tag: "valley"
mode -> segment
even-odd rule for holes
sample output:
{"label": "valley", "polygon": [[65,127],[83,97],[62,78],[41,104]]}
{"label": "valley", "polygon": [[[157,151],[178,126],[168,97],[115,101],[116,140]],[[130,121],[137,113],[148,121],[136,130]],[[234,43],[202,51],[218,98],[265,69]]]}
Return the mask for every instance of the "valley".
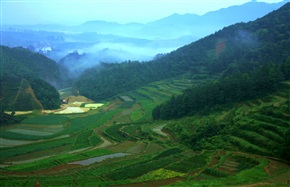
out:
{"label": "valley", "polygon": [[[190,14],[181,15],[177,14],[146,24],[135,23],[121,24],[115,22],[97,21],[88,21],[78,26],[39,25],[32,26],[18,25],[5,26],[1,31],[0,67],[0,186],[16,186],[94,186],[102,187],[177,186],[190,186],[202,187],[206,186],[253,187],[259,186],[280,187],[290,186],[290,16],[290,3],[286,1],[274,4],[252,1],[247,3],[211,12],[201,16]],[[194,31],[201,38],[195,41]],[[250,15],[244,15],[247,10],[252,10]],[[237,22],[242,17],[248,22]],[[266,13],[262,18],[254,17]],[[233,17],[224,22],[225,17]]]}
{"label": "valley", "polygon": [[[151,111],[155,106],[192,85],[186,76],[174,78],[152,83],[134,91],[113,98],[104,102],[103,106],[83,113],[69,114],[38,114],[34,112],[18,125],[10,125],[1,127],[1,183],[5,186],[33,186],[36,181],[43,186],[144,186],[152,186],[169,185],[176,186],[185,185],[226,186],[254,186],[262,184],[268,186],[288,186],[289,180],[290,168],[285,161],[264,156],[259,156],[260,150],[267,151],[268,148],[256,143],[261,137],[256,135],[249,139],[240,137],[238,132],[232,136],[226,137],[229,141],[215,136],[202,147],[206,149],[199,151],[194,151],[188,147],[180,140],[178,131],[169,128],[175,128],[177,124],[198,123],[204,118],[209,119],[214,115],[216,119],[223,120],[235,111],[234,120],[244,116],[240,123],[244,121],[252,121],[250,113],[257,113],[261,108],[269,106],[283,106],[287,98],[285,94],[290,92],[288,88],[260,100],[255,100],[242,104],[238,104],[232,109],[228,109],[198,118],[186,118],[182,120],[152,121]],[[281,120],[281,127],[274,127],[269,120],[265,125],[262,135],[280,143],[283,137],[279,132],[283,132],[283,123],[290,124],[277,117],[272,120]],[[242,127],[239,129],[246,132],[250,138],[254,132]],[[78,96],[74,98],[69,105],[77,101]],[[264,121],[269,118],[258,118]],[[81,102],[85,99],[79,96]],[[263,115],[258,112],[255,116]],[[242,150],[251,154],[237,151]],[[210,145],[217,146],[212,149]]]}

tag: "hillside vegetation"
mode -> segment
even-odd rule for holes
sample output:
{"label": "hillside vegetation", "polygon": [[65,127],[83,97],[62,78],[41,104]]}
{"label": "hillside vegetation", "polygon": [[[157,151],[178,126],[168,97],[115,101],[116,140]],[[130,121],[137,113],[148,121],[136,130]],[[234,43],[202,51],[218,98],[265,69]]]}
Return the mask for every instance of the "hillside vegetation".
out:
{"label": "hillside vegetation", "polygon": [[277,11],[272,12],[264,17],[252,22],[244,23],[239,23],[225,28],[196,42],[180,48],[156,60],[148,62],[133,62],[129,61],[121,64],[102,64],[101,67],[90,69],[84,72],[75,84],[80,93],[92,99],[97,100],[108,98],[123,92],[133,90],[148,83],[190,72],[195,77],[202,77],[210,75],[222,75],[227,76],[232,75],[238,72],[247,72],[261,66],[261,64],[270,63],[280,65],[286,61],[289,55],[290,32],[289,19],[289,2]]}
{"label": "hillside vegetation", "polygon": [[[17,123],[0,127],[0,181],[3,186],[88,186],[110,186],[121,187],[148,186],[152,187],[163,186],[264,186],[285,187],[290,185],[290,83],[289,20],[290,2],[280,9],[254,22],[236,24],[198,41],[175,51],[156,60],[142,63],[129,61],[119,64],[103,64],[96,68],[85,71],[73,88],[61,89],[62,99],[68,100],[57,113],[47,113],[33,112],[24,116],[23,120],[15,117],[13,112],[9,115],[1,111],[0,117],[5,117],[4,123]],[[10,91],[0,101],[12,107],[11,102],[33,101],[30,105],[37,105],[38,93],[49,93],[44,98],[54,97],[55,90],[43,84],[42,79],[32,79],[12,74],[17,78],[10,78],[6,81],[12,81],[9,88],[3,83],[4,89]],[[72,108],[82,109],[87,106],[99,105],[99,108],[92,107],[81,113],[61,113],[65,109]],[[80,96],[71,96],[78,91],[77,87],[80,91]],[[37,85],[40,91],[33,90],[33,85]],[[99,101],[93,104],[91,99]]]}
{"label": "hillside vegetation", "polygon": [[59,108],[60,103],[59,94],[55,87],[54,87],[45,81],[56,83],[61,83],[60,72],[56,63],[40,54],[33,53],[27,50],[20,48],[9,48],[1,45],[1,57],[0,55],[1,63],[1,78],[0,76],[1,88],[0,99],[1,109],[8,110],[21,110],[19,111],[28,110],[53,109]]}
{"label": "hillside vegetation", "polygon": [[[289,121],[288,103],[289,83],[282,85],[278,85],[279,91],[263,98],[237,104],[232,107],[223,107],[206,115],[197,115],[179,119],[163,121],[153,121],[151,114],[153,108],[175,95],[181,94],[183,90],[190,87],[193,83],[201,85],[210,80],[189,81],[189,75],[172,78],[152,83],[131,92],[127,92],[107,101],[102,108],[83,114],[32,116],[24,120],[19,124],[1,128],[1,145],[10,145],[1,149],[1,163],[4,168],[0,170],[1,185],[10,186],[33,186],[36,180],[43,186],[131,186],[161,186],[165,185],[178,186],[232,186],[253,185],[261,183],[271,184],[273,186],[288,186],[287,177],[290,171],[286,162],[273,157],[286,158],[288,151],[281,148],[287,148],[287,134],[285,134]],[[114,156],[119,154],[119,157],[101,161],[89,162],[90,159]]]}

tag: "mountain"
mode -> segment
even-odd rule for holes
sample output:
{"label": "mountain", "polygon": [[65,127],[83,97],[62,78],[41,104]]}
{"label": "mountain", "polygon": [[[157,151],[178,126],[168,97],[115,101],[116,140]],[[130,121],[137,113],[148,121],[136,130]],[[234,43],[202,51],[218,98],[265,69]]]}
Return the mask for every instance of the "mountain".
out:
{"label": "mountain", "polygon": [[134,36],[134,32],[135,32],[144,26],[144,24],[138,23],[133,23],[121,24],[114,22],[109,22],[98,20],[93,20],[95,21],[90,21],[86,22],[79,26],[74,27],[73,30],[80,32],[95,32],[104,34],[108,34],[123,35],[129,37],[130,35],[130,37]]}
{"label": "mountain", "polygon": [[32,52],[29,50],[20,47],[16,48],[11,48],[3,46],[1,48],[2,54],[1,52],[1,57],[2,75],[4,76],[29,77],[37,77],[49,83],[57,88],[63,87],[63,82],[64,72],[60,68],[57,63],[41,54]]}
{"label": "mountain", "polygon": [[204,77],[213,75],[220,76],[228,76],[237,72],[245,72],[250,71],[266,63],[273,63],[279,65],[285,62],[289,55],[290,32],[284,32],[290,30],[289,25],[289,10],[290,3],[288,3],[281,8],[255,21],[244,23],[239,23],[225,28],[193,43],[180,48],[156,60],[142,63],[129,61],[119,64],[103,64],[103,67],[99,70],[95,68],[86,71],[81,75],[76,84],[82,94],[95,100],[99,100],[111,97],[120,93],[138,88],[151,82],[175,76],[186,73],[191,73],[193,77]]}
{"label": "mountain", "polygon": [[286,3],[283,2],[271,4],[260,2],[253,1],[251,2],[236,6],[233,6],[210,12],[200,16],[195,14],[183,14],[185,15],[175,14],[153,22],[147,23],[139,32],[145,35],[153,37],[168,38],[173,38],[185,35],[191,35],[196,37],[201,38],[214,32],[224,27],[235,23],[252,21],[263,16],[272,11],[277,9]]}
{"label": "mountain", "polygon": [[51,84],[58,86],[63,86],[63,81],[60,68],[55,62],[40,54],[32,52],[26,49],[20,48],[12,48],[1,46],[0,67],[1,65],[1,89],[0,102],[4,110],[29,110],[50,109],[55,109],[59,107],[60,102],[59,95],[55,88]]}
{"label": "mountain", "polygon": [[[81,53],[87,53],[94,54],[92,59],[100,59],[110,63],[112,58],[115,62],[119,62],[129,60],[133,61],[137,60],[142,61],[147,61],[153,59],[156,54],[167,53],[217,31],[228,25],[240,22],[252,21],[282,6],[285,2],[270,4],[258,2],[252,2],[241,5],[230,7],[210,12],[201,16],[193,14],[187,14],[183,15],[175,14],[146,24],[134,23],[120,24],[120,23],[97,20],[88,21],[80,25],[74,26],[46,25],[3,25],[1,32],[2,36],[1,45],[12,47],[16,47],[21,46],[35,52],[40,53],[58,62],[67,55],[77,50]],[[99,62],[94,61],[86,67],[91,67]],[[89,64],[84,61],[79,64]],[[104,55],[108,55],[104,59]]]}

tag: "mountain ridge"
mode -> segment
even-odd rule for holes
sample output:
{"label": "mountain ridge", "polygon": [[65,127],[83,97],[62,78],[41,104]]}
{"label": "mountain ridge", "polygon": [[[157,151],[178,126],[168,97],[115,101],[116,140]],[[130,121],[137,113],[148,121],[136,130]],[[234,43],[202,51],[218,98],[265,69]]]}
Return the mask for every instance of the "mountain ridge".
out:
{"label": "mountain ridge", "polygon": [[[131,89],[142,86],[151,82],[179,75],[187,72],[201,76],[206,75],[217,75],[221,74],[228,75],[237,71],[247,71],[260,65],[266,62],[270,62],[278,64],[284,63],[289,55],[289,45],[290,33],[284,32],[284,30],[290,30],[288,23],[290,19],[288,18],[290,2],[279,9],[267,15],[252,22],[235,24],[231,26],[226,27],[219,31],[206,37],[176,50],[153,61],[142,63],[129,61],[125,63],[106,65],[100,72],[93,69],[87,70],[78,80],[76,84],[80,88],[80,92],[86,96],[95,100],[107,98]],[[233,68],[236,66],[244,67],[240,70]],[[279,53],[270,53],[267,51],[279,51]],[[133,82],[126,80],[135,80]]]}

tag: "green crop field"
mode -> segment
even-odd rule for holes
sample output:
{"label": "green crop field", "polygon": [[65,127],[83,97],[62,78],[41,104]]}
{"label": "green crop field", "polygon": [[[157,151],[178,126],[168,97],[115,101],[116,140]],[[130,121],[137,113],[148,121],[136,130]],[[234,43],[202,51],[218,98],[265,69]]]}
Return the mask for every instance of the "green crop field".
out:
{"label": "green crop field", "polygon": [[[225,107],[210,114],[183,118],[179,120],[161,121],[153,121],[151,113],[153,108],[194,84],[185,77],[178,77],[153,83],[134,91],[123,94],[135,101],[129,104],[122,100],[114,98],[99,109],[89,111],[82,114],[58,115],[49,114],[45,115],[32,115],[19,124],[0,128],[0,138],[12,141],[29,141],[29,144],[6,147],[1,147],[0,172],[1,186],[33,186],[36,181],[43,186],[126,186],[132,184],[136,186],[167,186],[235,186],[269,184],[273,186],[288,186],[287,176],[290,172],[290,168],[287,162],[276,157],[279,153],[279,147],[285,140],[283,135],[290,126],[290,114],[285,112],[288,91],[283,90],[259,100],[251,100],[229,109]],[[76,164],[89,159],[96,159],[88,165]],[[109,158],[114,154],[123,156]],[[195,137],[199,137],[202,141],[196,141]],[[104,157],[109,157],[101,161],[97,160]],[[206,80],[199,80],[196,84],[201,83]],[[222,129],[216,133],[213,129]],[[23,129],[22,133],[19,129]]]}

